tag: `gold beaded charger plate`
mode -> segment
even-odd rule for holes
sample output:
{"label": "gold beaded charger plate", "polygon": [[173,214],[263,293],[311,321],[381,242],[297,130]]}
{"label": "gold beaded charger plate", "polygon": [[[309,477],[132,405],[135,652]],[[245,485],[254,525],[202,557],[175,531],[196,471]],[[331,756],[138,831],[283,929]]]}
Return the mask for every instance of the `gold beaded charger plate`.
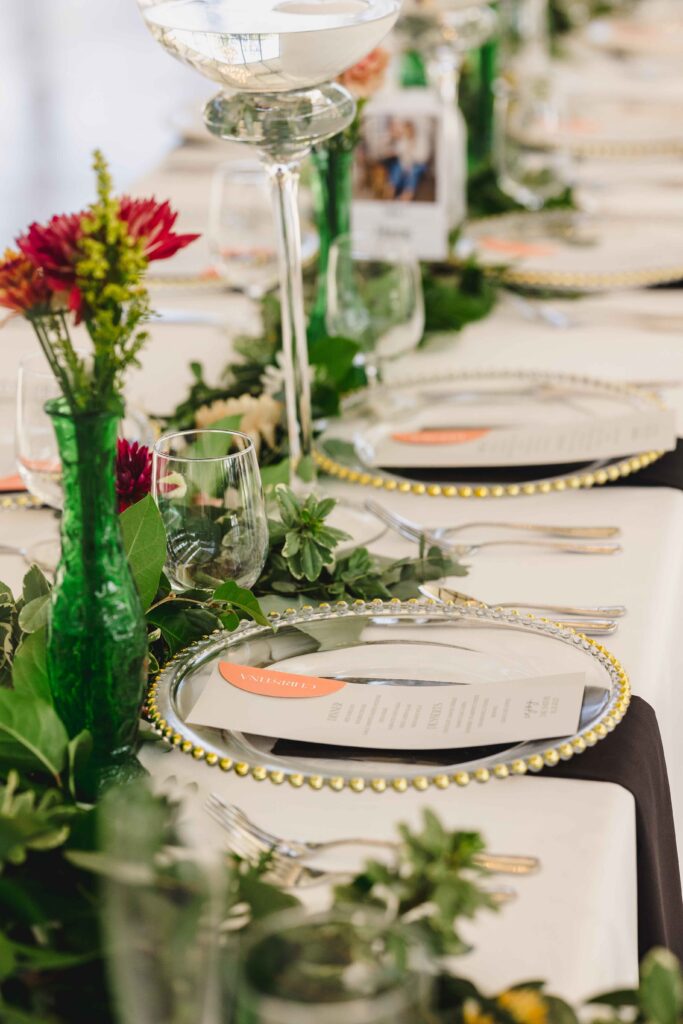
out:
{"label": "gold beaded charger plate", "polygon": [[577,210],[550,210],[537,212],[509,213],[474,221],[467,225],[458,246],[461,253],[474,251],[483,267],[506,282],[532,289],[549,289],[560,292],[597,292],[621,288],[634,288],[674,282],[683,279],[683,219],[675,215],[657,217],[638,214],[595,213],[590,215]]}
{"label": "gold beaded charger plate", "polygon": [[630,386],[576,375],[526,371],[443,371],[436,376],[433,366],[420,377],[420,369],[413,361],[405,379],[394,371],[390,387],[366,394],[366,398],[345,409],[344,417],[330,422],[319,437],[314,455],[320,469],[338,479],[377,490],[447,498],[492,498],[544,494],[605,484],[628,476],[650,465],[664,454],[663,450],[628,452],[614,458],[566,464],[490,467],[457,466],[459,444],[453,444],[453,465],[425,465],[426,446],[412,445],[414,465],[390,468],[378,464],[382,444],[400,433],[419,431],[420,426],[446,415],[460,427],[474,428],[493,420],[500,424],[507,419],[537,429],[540,435],[550,423],[563,423],[569,415],[575,423],[637,411],[661,411],[663,407],[658,396]]}
{"label": "gold beaded charger plate", "polygon": [[584,30],[583,37],[589,45],[603,52],[624,56],[658,58],[683,58],[683,16],[677,4],[654,5],[649,9],[643,5],[643,11],[638,10],[631,16],[597,19],[589,23]]}
{"label": "gold beaded charger plate", "polygon": [[[598,96],[579,91],[570,95],[568,115],[551,134],[541,128],[515,133],[516,139],[523,144],[566,149],[578,157],[607,158],[618,160],[646,157],[661,157],[683,154],[683,101],[659,96],[656,100],[633,97]],[[671,178],[671,166],[667,163],[665,169]]]}
{"label": "gold beaded charger plate", "polygon": [[[575,756],[607,736],[621,720],[631,699],[628,678],[618,661],[600,644],[574,631],[514,610],[394,600],[302,608],[273,616],[273,628],[243,623],[234,633],[218,632],[185,650],[160,674],[150,690],[147,709],[156,730],[178,750],[212,770],[318,790],[395,790],[443,788],[533,772]],[[242,665],[313,675],[373,686],[467,685],[580,672],[585,676],[585,688],[579,728],[574,735],[480,747],[417,752],[358,749],[297,742],[187,724],[190,712],[221,658]]]}

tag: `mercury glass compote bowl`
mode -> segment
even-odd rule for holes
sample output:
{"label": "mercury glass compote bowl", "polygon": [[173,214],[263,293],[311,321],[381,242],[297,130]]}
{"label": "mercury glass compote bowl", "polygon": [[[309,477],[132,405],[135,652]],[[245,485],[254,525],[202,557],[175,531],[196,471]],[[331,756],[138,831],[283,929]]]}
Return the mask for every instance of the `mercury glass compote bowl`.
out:
{"label": "mercury glass compote bowl", "polygon": [[296,482],[299,462],[312,451],[311,403],[301,265],[300,230],[296,200],[300,162],[313,145],[335,135],[349,125],[356,111],[353,99],[341,85],[330,81],[373,49],[395,24],[401,0],[136,0],[154,37],[169,53],[221,85],[223,90],[207,103],[203,116],[209,132],[224,139],[244,142],[257,147],[271,180],[279,255],[286,410],[292,484]]}

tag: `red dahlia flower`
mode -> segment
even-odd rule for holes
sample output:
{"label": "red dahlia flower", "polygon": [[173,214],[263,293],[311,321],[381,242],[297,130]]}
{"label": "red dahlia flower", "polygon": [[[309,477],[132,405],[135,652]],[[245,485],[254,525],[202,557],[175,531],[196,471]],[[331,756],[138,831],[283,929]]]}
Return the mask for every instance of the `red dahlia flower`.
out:
{"label": "red dahlia flower", "polygon": [[46,283],[54,292],[69,292],[69,308],[78,312],[81,304],[80,292],[76,287],[76,264],[81,255],[78,244],[83,234],[82,222],[87,213],[54,216],[45,226],[35,223],[31,224],[26,233],[17,239],[17,243],[24,256],[43,272]]}
{"label": "red dahlia flower", "polygon": [[124,439],[119,439],[117,445],[116,470],[116,490],[118,497],[118,509],[119,513],[143,498],[151,491],[151,482],[152,455],[149,448],[136,442],[130,443]]}
{"label": "red dahlia flower", "polygon": [[45,307],[50,303],[51,293],[42,271],[23,255],[15,250],[7,249],[0,263],[0,306],[17,312],[26,313],[41,307]]}
{"label": "red dahlia flower", "polygon": [[142,242],[145,257],[149,262],[170,257],[199,237],[199,234],[176,234],[173,230],[178,214],[172,210],[168,201],[159,204],[154,198],[144,199],[134,199],[125,195],[121,200],[119,216],[126,225],[130,236],[136,241]]}

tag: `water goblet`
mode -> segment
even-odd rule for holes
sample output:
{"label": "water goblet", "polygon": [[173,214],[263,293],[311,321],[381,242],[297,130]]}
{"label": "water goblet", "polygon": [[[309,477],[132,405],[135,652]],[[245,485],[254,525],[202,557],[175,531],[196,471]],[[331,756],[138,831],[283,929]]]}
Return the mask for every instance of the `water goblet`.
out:
{"label": "water goblet", "polygon": [[424,328],[424,306],[419,262],[409,250],[395,239],[382,241],[375,239],[371,242],[361,236],[346,234],[338,237],[331,247],[328,269],[328,298],[327,327],[330,335],[348,337],[358,341],[362,349],[361,359],[370,388],[380,381],[383,364],[415,348],[421,339]]}
{"label": "water goblet", "polygon": [[[229,161],[218,166],[211,182],[208,235],[209,246],[221,277],[229,287],[241,291],[253,300],[259,300],[278,284],[277,239],[273,221],[268,178],[261,164],[256,161]],[[317,244],[315,233],[304,223],[302,234],[302,259],[305,264],[315,255]]]}
{"label": "water goblet", "polygon": [[152,492],[162,517],[167,535],[167,572],[175,588],[214,589],[224,581],[231,580],[248,589],[256,582],[264,565],[268,542],[267,519],[259,469],[253,442],[247,435],[226,429],[186,430],[164,435],[153,445]]}

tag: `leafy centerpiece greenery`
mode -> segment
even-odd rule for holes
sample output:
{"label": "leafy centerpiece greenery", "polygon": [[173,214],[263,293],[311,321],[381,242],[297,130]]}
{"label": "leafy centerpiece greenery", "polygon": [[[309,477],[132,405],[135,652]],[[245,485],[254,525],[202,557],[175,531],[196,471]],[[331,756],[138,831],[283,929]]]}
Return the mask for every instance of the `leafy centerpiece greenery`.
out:
{"label": "leafy centerpiece greenery", "polygon": [[[0,263],[0,305],[24,316],[32,326],[62,395],[45,407],[53,421],[60,453],[64,498],[61,532],[62,550],[55,585],[51,591],[46,660],[50,693],[72,740],[87,729],[93,741],[93,762],[99,775],[127,762],[134,752],[138,718],[146,678],[147,648],[143,610],[123,549],[117,516],[114,471],[118,422],[123,414],[122,388],[125,371],[135,363],[147,336],[143,326],[150,316],[149,299],[142,280],[149,262],[169,257],[197,237],[174,232],[176,217],[166,202],[113,196],[111,179],[103,156],[96,152],[97,199],[80,213],[52,218],[47,224],[32,224]],[[79,326],[87,351],[76,346],[71,332]]]}

